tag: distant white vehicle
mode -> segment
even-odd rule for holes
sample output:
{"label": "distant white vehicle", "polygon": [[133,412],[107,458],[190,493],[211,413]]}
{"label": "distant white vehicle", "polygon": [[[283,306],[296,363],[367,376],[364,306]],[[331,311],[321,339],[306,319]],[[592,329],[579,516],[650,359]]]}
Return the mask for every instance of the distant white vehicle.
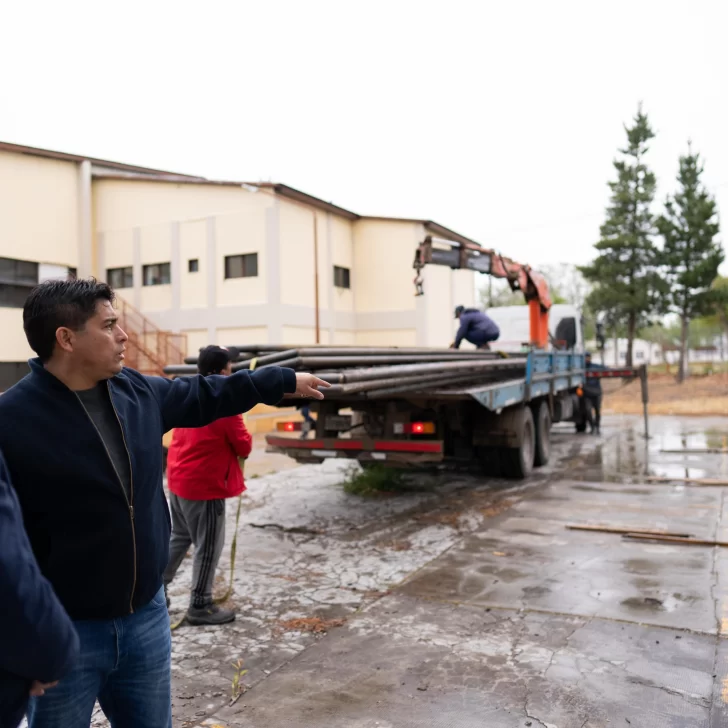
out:
{"label": "distant white vehicle", "polygon": [[[491,344],[491,349],[509,352],[518,352],[528,347],[530,339],[530,329],[529,306],[512,306],[494,307],[486,311],[487,315],[500,327],[500,338]],[[553,341],[560,342],[566,341],[570,344],[569,338],[573,338],[573,346],[566,346],[581,354],[584,350],[584,341],[581,320],[581,314],[577,308],[569,304],[553,304],[549,311],[549,332]]]}

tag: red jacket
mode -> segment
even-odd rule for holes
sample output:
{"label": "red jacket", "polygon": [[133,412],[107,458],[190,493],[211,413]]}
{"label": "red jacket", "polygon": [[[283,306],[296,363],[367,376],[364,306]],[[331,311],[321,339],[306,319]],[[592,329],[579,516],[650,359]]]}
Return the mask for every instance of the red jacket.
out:
{"label": "red jacket", "polygon": [[168,452],[167,473],[169,490],[177,496],[190,500],[208,500],[228,498],[239,495],[246,489],[238,458],[248,458],[252,448],[252,437],[245,426],[240,415],[220,419],[207,426],[191,429],[185,428],[175,429]]}

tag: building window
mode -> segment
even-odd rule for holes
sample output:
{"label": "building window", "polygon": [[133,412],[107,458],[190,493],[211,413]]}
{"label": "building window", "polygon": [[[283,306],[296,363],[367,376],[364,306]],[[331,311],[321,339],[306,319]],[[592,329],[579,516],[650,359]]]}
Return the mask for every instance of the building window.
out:
{"label": "building window", "polygon": [[258,253],[252,253],[239,255],[226,256],[224,260],[225,264],[225,279],[249,277],[258,277]]}
{"label": "building window", "polygon": [[133,288],[133,267],[122,267],[118,268],[107,269],[106,279],[108,284],[114,289],[118,289]]}
{"label": "building window", "polygon": [[191,273],[195,273],[199,271],[199,259],[191,259],[189,260],[188,261],[188,272]]}
{"label": "building window", "polygon": [[334,285],[339,288],[350,289],[350,269],[348,268],[338,266],[334,266]]}
{"label": "building window", "polygon": [[644,352],[640,351],[635,352],[635,356],[636,360],[643,360],[644,358]]}
{"label": "building window", "polygon": [[143,286],[150,286],[170,284],[171,280],[171,266],[169,262],[163,263],[151,264],[143,266]]}
{"label": "building window", "polygon": [[0,258],[0,307],[22,308],[30,292],[38,284],[38,263],[4,258]]}

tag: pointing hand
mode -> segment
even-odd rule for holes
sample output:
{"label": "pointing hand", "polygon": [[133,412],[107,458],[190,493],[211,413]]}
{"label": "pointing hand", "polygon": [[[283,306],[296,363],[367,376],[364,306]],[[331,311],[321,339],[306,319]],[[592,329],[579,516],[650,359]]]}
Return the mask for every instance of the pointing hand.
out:
{"label": "pointing hand", "polygon": [[321,400],[324,399],[324,394],[318,390],[318,387],[328,388],[331,384],[309,373],[296,373],[296,396],[301,397],[307,397]]}

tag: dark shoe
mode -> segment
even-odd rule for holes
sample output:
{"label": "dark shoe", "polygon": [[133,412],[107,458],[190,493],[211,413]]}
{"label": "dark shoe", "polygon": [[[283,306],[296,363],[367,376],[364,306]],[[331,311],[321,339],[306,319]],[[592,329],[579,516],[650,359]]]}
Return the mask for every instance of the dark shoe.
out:
{"label": "dark shoe", "polygon": [[187,614],[187,622],[191,625],[197,626],[200,625],[219,625],[229,623],[235,620],[235,612],[232,610],[223,609],[214,604],[207,607],[201,608],[189,607]]}

